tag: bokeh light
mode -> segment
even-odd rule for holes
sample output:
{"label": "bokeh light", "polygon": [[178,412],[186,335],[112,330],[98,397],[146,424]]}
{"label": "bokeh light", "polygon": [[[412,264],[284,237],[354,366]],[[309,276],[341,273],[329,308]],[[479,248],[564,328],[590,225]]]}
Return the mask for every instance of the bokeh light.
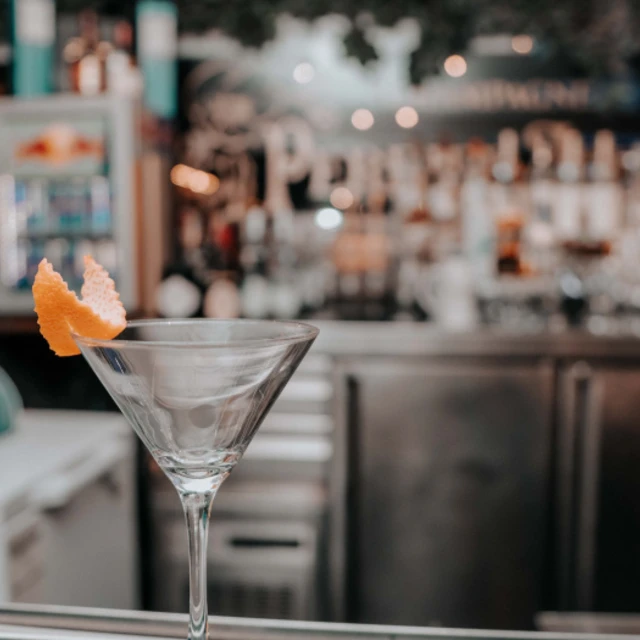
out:
{"label": "bokeh light", "polygon": [[533,50],[534,42],[533,38],[531,36],[524,34],[520,34],[522,35],[517,35],[512,38],[512,47],[513,51],[519,54],[523,55],[527,55]]}
{"label": "bokeh light", "polygon": [[419,120],[419,116],[417,112],[413,107],[409,106],[403,106],[396,111],[395,118],[396,122],[400,127],[405,128],[412,128],[418,124]]}
{"label": "bokeh light", "polygon": [[374,123],[374,117],[371,111],[362,108],[357,110],[353,112],[351,119],[352,125],[357,129],[362,131],[370,129]]}
{"label": "bokeh light", "polygon": [[306,84],[312,81],[315,75],[315,69],[312,64],[305,62],[299,64],[294,68],[293,73],[293,78],[297,83],[302,84]]}
{"label": "bokeh light", "polygon": [[332,192],[330,196],[330,201],[333,206],[338,209],[347,209],[352,206],[354,199],[353,195],[349,189],[345,187],[336,187]]}
{"label": "bokeh light", "polygon": [[464,76],[467,70],[467,65],[466,61],[463,56],[456,54],[447,57],[444,63],[444,69],[447,74],[452,77],[456,78]]}
{"label": "bokeh light", "polygon": [[343,222],[343,216],[342,212],[334,208],[329,207],[318,210],[315,215],[315,223],[320,229],[327,230],[334,230],[341,226]]}

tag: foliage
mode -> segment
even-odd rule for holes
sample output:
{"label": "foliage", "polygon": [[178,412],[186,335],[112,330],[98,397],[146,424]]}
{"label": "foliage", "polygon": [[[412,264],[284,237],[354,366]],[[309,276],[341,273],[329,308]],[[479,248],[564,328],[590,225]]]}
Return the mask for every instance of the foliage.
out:
{"label": "foliage", "polygon": [[283,12],[309,21],[335,11],[352,19],[353,27],[345,39],[347,55],[357,58],[364,64],[376,58],[375,50],[368,41],[358,19],[361,15],[370,15],[378,26],[392,26],[402,19],[410,17],[418,21],[423,31],[419,46],[411,55],[411,80],[417,82],[440,69],[443,59],[452,53],[466,51],[472,37],[483,34],[502,33],[528,33],[543,41],[550,42],[587,74],[594,76],[606,74],[622,75],[635,67],[640,57],[640,41],[635,36],[640,30],[640,2],[636,0],[605,0],[590,2],[582,0],[342,0],[338,3],[324,0],[202,0],[178,0],[182,30],[196,32],[215,27],[238,39],[246,46],[259,47],[275,35],[275,17]]}
{"label": "foliage", "polygon": [[[345,37],[347,55],[357,58],[364,64],[377,58],[376,50],[367,39],[361,18],[367,14],[379,26],[392,26],[402,19],[409,17],[416,19],[423,30],[420,44],[411,57],[411,76],[414,83],[438,71],[444,58],[454,52],[464,53],[472,37],[483,34],[504,33],[527,33],[556,47],[585,73],[594,76],[606,74],[621,75],[640,69],[640,39],[634,36],[640,32],[640,0],[595,0],[589,3],[582,0],[343,0],[339,2],[324,0],[177,0],[181,31],[199,33],[215,28],[235,37],[246,46],[258,48],[276,36],[275,21],[278,15],[284,13],[311,21],[330,13],[340,13],[352,20],[353,28]],[[127,0],[96,0],[91,4],[103,12],[130,11],[133,3]],[[90,4],[85,0],[58,0],[59,11],[75,11]]]}

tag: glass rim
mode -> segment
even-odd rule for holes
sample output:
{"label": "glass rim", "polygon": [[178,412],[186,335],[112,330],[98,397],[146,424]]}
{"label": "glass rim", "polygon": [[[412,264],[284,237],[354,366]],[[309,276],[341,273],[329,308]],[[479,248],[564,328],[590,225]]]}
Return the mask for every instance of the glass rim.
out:
{"label": "glass rim", "polygon": [[176,325],[214,324],[220,323],[252,325],[285,326],[296,329],[292,334],[278,337],[270,337],[250,338],[239,340],[232,340],[224,342],[216,340],[203,340],[185,341],[153,339],[131,339],[123,338],[105,339],[82,336],[72,331],[71,336],[77,344],[88,347],[93,347],[119,349],[141,349],[152,350],[157,348],[178,349],[182,350],[191,349],[215,349],[252,348],[301,343],[313,340],[319,334],[319,329],[313,325],[293,320],[273,320],[209,318],[175,319],[148,319],[127,321],[125,329],[141,327]]}

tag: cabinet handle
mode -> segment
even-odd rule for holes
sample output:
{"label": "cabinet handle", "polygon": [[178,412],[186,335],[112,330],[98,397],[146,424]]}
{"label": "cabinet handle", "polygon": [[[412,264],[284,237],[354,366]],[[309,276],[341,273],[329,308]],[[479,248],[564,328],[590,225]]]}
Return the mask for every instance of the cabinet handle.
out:
{"label": "cabinet handle", "polygon": [[360,441],[361,422],[360,417],[360,382],[354,374],[347,376],[347,410],[348,414],[347,435],[347,448],[346,525],[346,564],[345,568],[346,606],[347,620],[357,620],[360,612],[360,592],[358,583],[360,574],[360,558],[358,540],[360,534],[359,527],[360,492],[360,464],[361,460]]}
{"label": "cabinet handle", "polygon": [[355,373],[347,366],[338,365],[334,377],[334,386],[336,393],[334,398],[336,419],[333,443],[333,470],[330,476],[330,559],[329,564],[331,591],[331,616],[336,621],[343,622],[353,618],[353,600],[357,595],[356,591],[357,568],[354,564],[354,543],[357,533],[354,528],[357,523],[354,509],[358,507],[357,490],[358,473],[355,467],[358,463],[357,436],[359,429],[359,385]]}
{"label": "cabinet handle", "polygon": [[602,382],[586,362],[579,361],[570,368],[563,388],[564,400],[563,413],[560,425],[559,494],[558,508],[559,532],[559,599],[561,609],[587,611],[593,609],[596,560],[596,544],[601,436]]}

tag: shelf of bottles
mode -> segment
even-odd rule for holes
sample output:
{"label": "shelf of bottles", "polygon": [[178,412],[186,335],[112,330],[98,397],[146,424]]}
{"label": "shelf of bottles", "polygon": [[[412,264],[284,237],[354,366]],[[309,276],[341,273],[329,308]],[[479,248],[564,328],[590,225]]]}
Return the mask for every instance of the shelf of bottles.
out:
{"label": "shelf of bottles", "polygon": [[11,281],[4,284],[16,291],[29,291],[39,263],[45,256],[61,274],[73,290],[80,291],[84,269],[83,255],[92,255],[117,278],[117,262],[112,223],[110,185],[107,177],[102,175],[80,176],[64,179],[53,177],[22,177],[18,175],[15,179],[15,231],[17,239]]}
{"label": "shelf of bottles", "polygon": [[[196,284],[202,302],[221,276],[229,285],[218,290],[234,297],[234,305],[225,307],[245,316],[276,317],[314,316],[380,320],[440,318],[449,325],[460,320],[460,328],[482,321],[521,329],[586,324],[595,331],[604,331],[607,320],[615,316],[640,317],[640,145],[629,141],[623,145],[610,130],[600,130],[588,137],[565,123],[539,123],[521,130],[503,129],[492,144],[477,138],[463,143],[403,144],[388,152],[377,181],[367,174],[372,185],[356,198],[348,162],[345,176],[330,183],[326,201],[304,211],[273,211],[259,204],[234,203],[232,219],[237,238],[231,250],[235,257],[221,266],[215,261],[229,252],[222,232],[228,224],[230,207],[207,215],[206,206],[188,205],[181,212],[180,237],[188,278]],[[199,304],[197,313],[216,315],[216,304]]]}
{"label": "shelf of bottles", "polygon": [[133,128],[133,104],[120,98],[96,96],[92,99],[70,95],[48,97],[35,100],[0,100],[0,136],[3,142],[0,152],[0,307],[4,314],[29,313],[33,308],[31,289],[40,260],[47,258],[75,292],[81,289],[85,255],[92,255],[112,274],[127,305],[135,305],[135,288],[131,285],[135,274],[135,223],[132,183],[134,155]]}

